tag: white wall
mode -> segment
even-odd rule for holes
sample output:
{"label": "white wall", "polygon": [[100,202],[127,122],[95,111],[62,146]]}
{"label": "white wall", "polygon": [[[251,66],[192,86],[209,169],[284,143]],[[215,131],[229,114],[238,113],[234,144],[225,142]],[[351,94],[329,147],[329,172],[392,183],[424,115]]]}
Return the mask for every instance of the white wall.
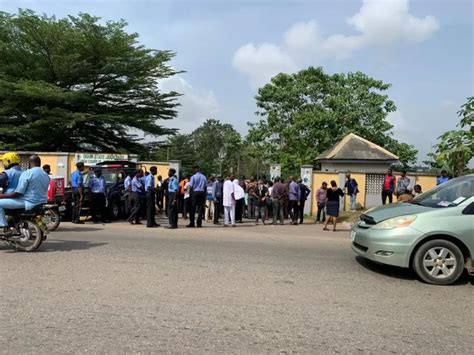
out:
{"label": "white wall", "polygon": [[390,163],[361,164],[359,163],[321,163],[321,171],[326,172],[324,171],[331,172],[348,172],[346,171],[361,172],[385,173],[391,165]]}

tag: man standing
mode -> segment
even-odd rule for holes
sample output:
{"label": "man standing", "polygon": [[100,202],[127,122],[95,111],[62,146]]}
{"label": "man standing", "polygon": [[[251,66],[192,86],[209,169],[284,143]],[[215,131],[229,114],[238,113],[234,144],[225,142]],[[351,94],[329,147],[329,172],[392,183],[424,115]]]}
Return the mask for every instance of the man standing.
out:
{"label": "man standing", "polygon": [[384,178],[384,182],[382,188],[382,202],[384,206],[386,203],[387,197],[390,204],[393,202],[393,195],[395,188],[395,184],[396,180],[392,173],[392,169],[388,169],[387,173]]}
{"label": "man standing", "polygon": [[51,166],[49,164],[45,164],[44,166],[43,164],[43,168],[42,166],[44,172],[48,175],[51,175]]}
{"label": "man standing", "polygon": [[82,205],[84,197],[84,192],[83,173],[85,166],[83,162],[78,162],[76,165],[76,170],[71,175],[70,183],[73,191],[73,200],[72,219],[72,223],[78,224],[82,224],[85,222],[80,221],[80,216],[82,208]]}
{"label": "man standing", "polygon": [[449,177],[446,170],[442,170],[441,175],[442,176],[437,177],[437,185],[440,185],[448,181],[449,181]]}
{"label": "man standing", "polygon": [[169,209],[168,213],[169,225],[167,229],[178,229],[178,201],[179,187],[177,178],[175,175],[177,170],[170,168],[168,174],[169,178],[168,187],[168,203]]}
{"label": "man standing", "polygon": [[6,189],[4,186],[4,192],[11,193],[15,191],[18,185],[21,174],[22,176],[22,171],[19,164],[21,160],[19,155],[14,152],[10,152],[4,154],[1,159],[3,163],[5,170],[4,174],[5,174],[7,178],[7,182]]}
{"label": "man standing", "polygon": [[265,225],[266,215],[266,206],[268,194],[268,189],[265,185],[262,179],[259,179],[257,185],[251,190],[254,198],[255,206],[255,224],[258,225],[259,217],[262,221],[263,225]]}
{"label": "man standing", "polygon": [[131,224],[141,224],[140,220],[141,202],[141,196],[145,194],[145,188],[142,181],[143,173],[141,169],[136,171],[131,183],[131,198],[130,196],[131,203],[131,212],[128,221]]}
{"label": "man standing", "polygon": [[235,221],[235,210],[236,202],[234,194],[234,188],[235,186],[233,182],[235,178],[233,175],[230,175],[228,179],[224,182],[223,187],[223,195],[224,217],[224,227],[231,225],[234,227],[236,226]]}
{"label": "man standing", "polygon": [[289,178],[289,183],[288,187],[289,191],[289,213],[291,220],[290,224],[295,225],[299,224],[298,223],[299,211],[299,202],[301,197],[301,193],[300,189],[299,184],[295,182],[293,177],[291,175]]}
{"label": "man standing", "polygon": [[129,214],[130,216],[131,210],[131,182],[134,175],[134,173],[133,172],[129,172],[124,180],[125,200],[125,212],[128,218]]}
{"label": "man standing", "polygon": [[193,171],[194,173],[189,183],[189,186],[191,190],[191,196],[192,202],[190,216],[190,222],[187,226],[188,228],[192,228],[196,227],[195,220],[197,213],[197,226],[198,228],[202,227],[203,209],[206,203],[207,181],[206,177],[200,172],[199,166],[194,166]]}
{"label": "man standing", "polygon": [[218,176],[212,187],[212,193],[214,201],[214,207],[213,224],[218,225],[220,224],[219,221],[220,214],[222,206],[223,188],[223,180],[221,176]]}
{"label": "man standing", "polygon": [[287,195],[286,191],[286,187],[281,181],[281,177],[276,177],[274,185],[272,191],[273,215],[273,225],[277,225],[277,219],[278,217],[282,226],[284,223],[284,208],[285,196]]}
{"label": "man standing", "polygon": [[155,219],[156,213],[156,203],[155,184],[154,179],[157,174],[157,167],[153,165],[150,169],[150,174],[147,175],[145,179],[146,203],[147,228],[154,228],[159,226]]}
{"label": "man standing", "polygon": [[47,203],[47,192],[50,180],[48,176],[41,167],[41,161],[40,157],[36,155],[32,155],[29,160],[29,169],[21,174],[16,190],[10,193],[0,194],[0,229],[3,229],[3,233],[11,233],[8,227],[8,223],[5,216],[5,209],[21,209],[30,210],[38,205]]}
{"label": "man standing", "polygon": [[90,208],[92,220],[94,223],[98,223],[98,215],[100,215],[102,222],[107,223],[106,201],[107,191],[106,181],[102,175],[102,172],[100,168],[94,170],[94,176],[90,177],[88,185],[90,204]]}
{"label": "man standing", "polygon": [[311,192],[309,188],[303,183],[302,179],[299,179],[298,181],[300,188],[300,197],[299,210],[299,214],[300,224],[303,224],[304,219],[304,215],[305,203],[308,197],[310,196]]}
{"label": "man standing", "polygon": [[401,173],[401,175],[398,179],[396,186],[396,194],[397,198],[406,193],[409,187],[411,180],[407,177],[407,173],[404,169]]}
{"label": "man standing", "polygon": [[349,195],[350,199],[349,207],[350,211],[355,212],[356,208],[357,195],[359,191],[358,186],[358,184],[355,179],[351,178],[351,174],[347,172],[346,177],[345,188],[348,195]]}
{"label": "man standing", "polygon": [[179,186],[178,208],[178,209],[182,214],[183,219],[187,220],[187,212],[185,206],[184,200],[185,190],[185,185],[190,182],[189,181],[190,176],[186,176],[185,178],[180,181]]}
{"label": "man standing", "polygon": [[214,209],[215,208],[214,203],[214,199],[212,191],[215,180],[216,179],[212,176],[211,176],[208,181],[206,189],[206,204],[205,217],[205,221],[207,222],[213,219]]}
{"label": "man standing", "polygon": [[[328,186],[326,182],[323,182],[321,186],[322,187],[317,190],[316,194],[317,210],[317,214],[316,218],[315,223],[321,223],[325,222],[326,219],[325,212],[327,197],[327,186]],[[322,218],[321,220],[321,216],[322,214]]]}

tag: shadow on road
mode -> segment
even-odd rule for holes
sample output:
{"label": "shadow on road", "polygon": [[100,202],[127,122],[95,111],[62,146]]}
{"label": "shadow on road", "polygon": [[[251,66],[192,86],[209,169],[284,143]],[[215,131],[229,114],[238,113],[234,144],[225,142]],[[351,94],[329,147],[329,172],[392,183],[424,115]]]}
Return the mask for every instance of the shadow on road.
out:
{"label": "shadow on road", "polygon": [[381,264],[376,263],[370,260],[360,256],[356,256],[356,261],[362,266],[372,272],[375,272],[382,275],[394,278],[406,280],[415,280],[416,276],[411,269],[407,269],[401,268],[389,265]]}
{"label": "shadow on road", "polygon": [[86,250],[97,247],[103,246],[109,243],[102,243],[86,241],[61,240],[49,240],[49,239],[43,243],[37,252],[48,252],[63,251]]}
{"label": "shadow on road", "polygon": [[[405,280],[419,280],[415,274],[411,269],[407,269],[389,265],[379,264],[367,259],[360,256],[356,256],[356,261],[362,266],[370,271],[389,277]],[[465,271],[457,282],[452,286],[469,284],[474,285],[474,277],[468,275]]]}
{"label": "shadow on road", "polygon": [[60,232],[92,232],[101,231],[104,229],[102,228],[92,227],[84,225],[80,225],[76,226],[70,226],[64,227],[60,226],[57,231]]}

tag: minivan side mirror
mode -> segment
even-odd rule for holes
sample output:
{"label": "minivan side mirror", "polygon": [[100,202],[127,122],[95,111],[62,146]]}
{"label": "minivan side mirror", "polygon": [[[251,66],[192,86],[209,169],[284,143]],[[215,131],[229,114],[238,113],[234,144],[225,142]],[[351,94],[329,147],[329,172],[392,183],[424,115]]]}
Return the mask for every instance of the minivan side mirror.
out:
{"label": "minivan side mirror", "polygon": [[462,212],[463,215],[474,215],[474,202],[473,202],[467,206]]}

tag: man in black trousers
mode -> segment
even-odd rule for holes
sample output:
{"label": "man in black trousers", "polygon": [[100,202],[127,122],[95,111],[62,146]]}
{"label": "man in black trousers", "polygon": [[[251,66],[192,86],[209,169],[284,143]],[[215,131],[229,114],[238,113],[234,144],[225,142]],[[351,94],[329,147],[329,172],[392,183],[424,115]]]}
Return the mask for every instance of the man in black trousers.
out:
{"label": "man in black trousers", "polygon": [[300,196],[299,215],[299,223],[302,224],[304,220],[304,211],[305,203],[308,197],[311,193],[310,189],[302,182],[302,179],[298,179],[298,183],[300,187]]}
{"label": "man in black trousers", "polygon": [[[192,202],[190,216],[190,223],[186,226],[189,228],[193,228],[197,226],[198,228],[202,227],[203,211],[205,207],[206,198],[207,190],[207,179],[200,171],[199,166],[194,166],[193,171],[194,173],[189,183],[189,187],[191,188],[191,196]],[[197,213],[197,224],[195,224],[195,219]]]}
{"label": "man in black trousers", "polygon": [[169,207],[168,213],[169,225],[167,229],[178,229],[178,198],[179,190],[178,181],[175,175],[177,170],[173,169],[169,169],[168,176],[169,176],[168,189],[168,209]]}
{"label": "man in black trousers", "polygon": [[150,169],[150,174],[147,175],[145,179],[146,201],[147,228],[154,228],[159,226],[155,219],[156,211],[156,204],[155,183],[154,179],[157,174],[157,167],[153,165]]}

